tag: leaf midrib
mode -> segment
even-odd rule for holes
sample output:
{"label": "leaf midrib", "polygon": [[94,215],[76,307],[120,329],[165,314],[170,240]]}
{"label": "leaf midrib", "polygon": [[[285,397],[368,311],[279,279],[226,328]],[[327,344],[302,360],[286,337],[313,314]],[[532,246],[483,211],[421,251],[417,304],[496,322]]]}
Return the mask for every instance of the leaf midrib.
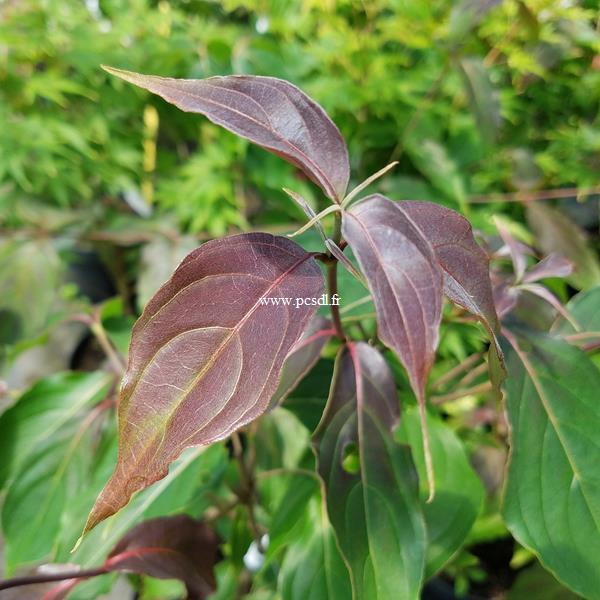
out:
{"label": "leaf midrib", "polygon": [[[210,359],[186,387],[178,402],[176,402],[172,409],[167,413],[162,431],[161,439],[157,446],[156,450],[149,462],[152,462],[163,446],[166,436],[168,425],[181,405],[203,377],[213,366],[234,336],[238,334],[241,328],[261,304],[260,299],[267,295],[281,283],[290,273],[307,260],[313,257],[309,253],[299,259],[287,270],[283,273],[279,275],[248,311],[244,316],[234,327],[230,328],[228,333],[212,355]],[[192,435],[196,435],[207,427],[214,420],[215,416]],[[129,397],[131,399],[135,392],[141,379],[138,380]],[[150,447],[152,442],[156,438],[151,436],[149,441],[146,445],[146,450]],[[183,333],[188,333],[189,330]]]}

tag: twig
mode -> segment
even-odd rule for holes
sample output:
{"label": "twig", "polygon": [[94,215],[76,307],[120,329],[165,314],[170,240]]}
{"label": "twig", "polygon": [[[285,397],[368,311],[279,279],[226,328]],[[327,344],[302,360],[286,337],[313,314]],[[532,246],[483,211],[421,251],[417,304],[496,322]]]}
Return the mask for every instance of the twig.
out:
{"label": "twig", "polygon": [[270,477],[284,475],[300,475],[312,478],[319,481],[319,477],[317,473],[313,471],[307,469],[297,468],[276,468],[260,472],[256,476],[257,480],[266,479]]}
{"label": "twig", "polygon": [[556,199],[574,197],[572,196],[581,197],[600,193],[600,185],[595,187],[583,188],[574,187],[543,190],[527,192],[523,191],[507,193],[496,193],[469,197],[469,203],[475,203],[508,202],[532,202],[542,200]]}
{"label": "twig", "polygon": [[465,376],[458,381],[457,387],[462,387],[470,385],[475,379],[484,373],[488,370],[488,364],[485,362],[468,372]]}
{"label": "twig", "polygon": [[240,502],[245,505],[248,511],[249,523],[258,548],[260,552],[264,552],[261,539],[265,532],[261,528],[257,521],[254,509],[254,505],[256,498],[256,493],[253,473],[249,469],[243,455],[243,448],[239,433],[235,432],[231,435],[234,456],[238,464],[240,475],[240,488],[237,493]]}
{"label": "twig", "polygon": [[441,404],[450,401],[462,398],[466,396],[487,392],[492,389],[492,383],[488,381],[477,385],[470,388],[458,390],[450,393],[431,397],[431,403],[436,404]]}
{"label": "twig", "polygon": [[4,590],[17,587],[28,585],[46,583],[66,580],[71,579],[80,579],[93,577],[105,574],[109,572],[106,566],[92,569],[48,574],[33,575],[17,577],[0,581],[0,590]]}
{"label": "twig", "polygon": [[[327,271],[328,291],[331,297],[338,292],[337,269],[338,260],[337,259],[327,265]],[[345,341],[346,337],[341,320],[339,309],[339,306],[332,303],[330,306],[333,324],[340,340]],[[335,213],[334,231],[332,236],[333,242],[339,245],[341,239],[341,217],[340,213]]]}
{"label": "twig", "polygon": [[125,365],[121,358],[114,348],[107,335],[102,323],[98,320],[91,325],[90,329],[96,338],[99,344],[109,360],[115,372],[121,375],[125,372]]}
{"label": "twig", "polygon": [[441,388],[469,369],[483,357],[482,353],[477,353],[472,355],[448,371],[433,383],[430,387],[431,390],[436,390]]}

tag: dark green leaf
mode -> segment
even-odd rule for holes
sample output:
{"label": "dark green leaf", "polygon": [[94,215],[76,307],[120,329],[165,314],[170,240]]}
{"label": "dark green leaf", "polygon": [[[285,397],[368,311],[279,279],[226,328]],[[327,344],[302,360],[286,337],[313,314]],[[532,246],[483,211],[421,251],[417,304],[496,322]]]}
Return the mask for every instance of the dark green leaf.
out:
{"label": "dark green leaf", "polygon": [[[361,342],[351,344],[338,355],[328,405],[314,438],[319,473],[325,483],[327,510],[341,550],[350,569],[355,600],[370,600],[394,598],[417,599],[422,581],[426,544],[425,526],[418,499],[417,479],[408,449],[396,443],[391,433],[399,417],[399,405],[392,374],[383,357],[371,346]],[[348,468],[348,454],[357,450],[358,468]]]}
{"label": "dark green leaf", "polygon": [[[469,463],[465,448],[453,431],[440,420],[428,413],[427,421],[433,459],[435,466],[436,495],[432,503],[427,503],[427,489],[421,484],[420,494],[427,531],[426,577],[430,577],[442,567],[463,544],[478,514],[484,495],[483,486]],[[410,445],[419,475],[420,481],[426,481],[425,463],[422,448],[422,438],[418,412],[415,407],[406,407],[403,412],[401,422],[396,437],[399,441]]]}
{"label": "dark green leaf", "polygon": [[600,383],[600,372],[582,351],[558,339],[542,334],[528,333],[518,340],[510,336],[511,344],[507,364],[510,375],[506,387],[506,401],[511,434],[510,440],[511,448],[504,498],[503,514],[508,527],[518,541],[538,555],[542,564],[573,590],[589,598],[600,598],[600,478],[598,468],[599,446],[597,440],[600,429],[600,405],[597,400]]}

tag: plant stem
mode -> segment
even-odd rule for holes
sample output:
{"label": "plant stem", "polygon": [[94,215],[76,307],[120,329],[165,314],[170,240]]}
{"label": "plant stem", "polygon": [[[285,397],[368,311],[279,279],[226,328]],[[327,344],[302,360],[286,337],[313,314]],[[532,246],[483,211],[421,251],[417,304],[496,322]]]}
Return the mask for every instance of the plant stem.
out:
{"label": "plant stem", "polygon": [[100,321],[95,321],[90,327],[91,331],[109,360],[114,371],[119,375],[123,375],[125,369],[125,365],[111,343]]}
{"label": "plant stem", "polygon": [[78,579],[94,577],[105,574],[109,572],[105,567],[100,567],[93,569],[64,572],[60,573],[44,574],[17,577],[0,581],[0,590],[5,590],[11,588],[34,584],[46,583],[66,580],[71,579]]}
{"label": "plant stem", "polygon": [[[334,258],[327,266],[327,273],[328,291],[330,297],[338,293],[337,270],[338,261]],[[337,335],[342,341],[346,341],[346,336],[342,324],[338,305],[330,304],[332,319]],[[339,245],[341,241],[341,228],[342,220],[340,212],[335,212],[334,226],[331,238],[335,244]]]}
{"label": "plant stem", "polygon": [[261,480],[267,478],[276,476],[297,475],[305,476],[320,481],[318,474],[314,471],[306,469],[300,468],[285,468],[276,468],[261,472],[257,473],[257,479]]}
{"label": "plant stem", "polygon": [[255,516],[254,505],[256,498],[255,482],[253,475],[244,458],[242,442],[238,433],[234,432],[231,436],[234,456],[238,464],[240,475],[240,488],[238,492],[238,496],[241,503],[245,505],[248,511],[249,523],[258,548],[260,552],[264,552],[261,540],[264,532],[258,523]]}
{"label": "plant stem", "polygon": [[473,395],[486,392],[492,389],[492,382],[487,381],[470,388],[458,390],[447,394],[436,396],[432,396],[430,400],[432,404],[442,404],[442,403],[462,398],[466,396]]}
{"label": "plant stem", "polygon": [[430,390],[437,390],[453,380],[454,378],[468,370],[483,357],[483,353],[477,353],[470,356],[462,362],[449,370],[430,386]]}
{"label": "plant stem", "polygon": [[[337,274],[337,261],[334,261],[327,266],[328,288],[330,297],[338,293]],[[342,324],[338,305],[331,304],[330,306],[333,323],[337,336],[343,341],[347,340]]]}

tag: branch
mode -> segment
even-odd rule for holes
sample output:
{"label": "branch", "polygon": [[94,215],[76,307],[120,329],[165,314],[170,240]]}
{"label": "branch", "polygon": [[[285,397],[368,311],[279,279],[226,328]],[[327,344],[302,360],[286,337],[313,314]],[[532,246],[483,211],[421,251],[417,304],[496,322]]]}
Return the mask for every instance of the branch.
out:
{"label": "branch", "polygon": [[469,197],[469,203],[476,203],[507,202],[534,202],[534,201],[555,199],[587,196],[600,193],[600,185],[595,187],[583,188],[574,187],[542,190],[527,192],[523,191],[508,193],[496,193]]}
{"label": "branch", "polygon": [[60,581],[72,579],[82,579],[89,578],[109,573],[107,567],[99,567],[94,569],[71,571],[58,573],[33,575],[17,577],[0,581],[0,590],[4,590],[27,585],[37,584]]}

